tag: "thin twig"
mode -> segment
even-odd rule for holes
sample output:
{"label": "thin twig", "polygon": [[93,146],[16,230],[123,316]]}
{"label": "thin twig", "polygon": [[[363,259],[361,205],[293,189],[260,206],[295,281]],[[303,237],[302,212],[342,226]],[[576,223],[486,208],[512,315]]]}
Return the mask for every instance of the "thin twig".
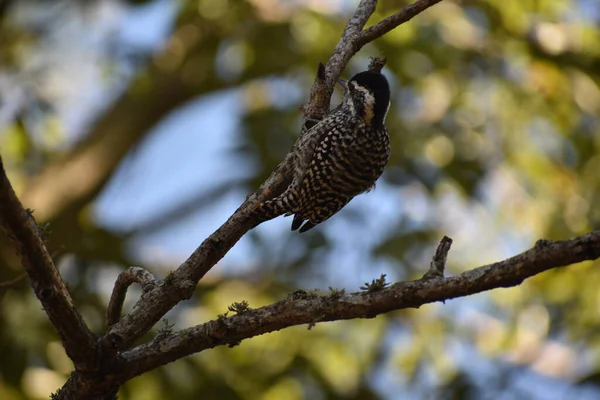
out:
{"label": "thin twig", "polygon": [[154,276],[148,271],[140,267],[129,267],[127,270],[120,273],[116,281],[107,309],[107,325],[109,327],[119,321],[127,290],[130,285],[134,283],[139,283],[142,287],[144,292],[152,289],[156,282]]}
{"label": "thin twig", "polygon": [[440,242],[437,248],[429,269],[422,279],[443,278],[444,276],[444,271],[446,264],[448,254],[453,241],[450,237],[444,236]]}
{"label": "thin twig", "polygon": [[27,276],[27,273],[23,273],[10,280],[6,281],[0,282],[0,288],[3,287],[9,287],[15,284],[20,281]]}
{"label": "thin twig", "polygon": [[408,21],[428,8],[442,1],[443,0],[419,0],[403,8],[402,10],[383,20],[363,31],[362,31],[357,39],[357,47],[360,49],[366,44],[380,37],[404,23]]}

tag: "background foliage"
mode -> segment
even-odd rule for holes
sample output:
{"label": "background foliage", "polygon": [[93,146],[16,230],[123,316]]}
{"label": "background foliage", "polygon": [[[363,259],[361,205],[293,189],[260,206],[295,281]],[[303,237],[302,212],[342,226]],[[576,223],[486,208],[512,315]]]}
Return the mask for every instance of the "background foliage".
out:
{"label": "background foliage", "polygon": [[[0,1],[0,149],[12,181],[26,207],[34,208],[37,221],[48,223],[48,244],[85,318],[95,332],[103,332],[105,307],[117,273],[130,265],[141,265],[162,277],[179,264],[264,179],[292,145],[301,123],[298,108],[306,99],[318,62],[328,60],[356,1],[231,0],[71,1]],[[392,159],[376,190],[357,199],[333,219],[303,236],[289,232],[289,218],[269,222],[248,234],[200,284],[195,297],[167,316],[176,329],[213,319],[235,301],[247,300],[255,307],[275,301],[295,289],[342,287],[352,291],[383,272],[392,280],[418,278],[426,269],[436,243],[445,234],[455,239],[448,266],[452,273],[507,257],[531,246],[537,238],[563,239],[600,227],[600,7],[592,0],[526,1],[443,1],[362,50],[351,62],[346,77],[365,68],[371,55],[387,56],[394,101],[387,120],[392,140]],[[398,399],[531,399],[596,398],[600,395],[600,270],[595,262],[568,268],[550,271],[512,288],[364,320],[320,324],[310,331],[302,326],[248,340],[234,348],[217,348],[181,360],[128,382],[121,391],[121,399],[193,399],[198,398],[243,399]],[[32,292],[6,237],[0,243],[0,398],[44,399],[64,382],[72,366]],[[405,2],[380,1],[374,22],[398,10]],[[129,308],[137,295],[131,290]]]}

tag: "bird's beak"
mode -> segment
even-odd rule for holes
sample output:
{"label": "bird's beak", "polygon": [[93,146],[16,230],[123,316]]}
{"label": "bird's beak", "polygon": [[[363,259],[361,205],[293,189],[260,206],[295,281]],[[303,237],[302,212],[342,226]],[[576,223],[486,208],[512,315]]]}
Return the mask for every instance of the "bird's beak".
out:
{"label": "bird's beak", "polygon": [[342,87],[344,89],[344,93],[346,93],[348,89],[348,84],[346,80],[340,79],[338,77],[337,81]]}

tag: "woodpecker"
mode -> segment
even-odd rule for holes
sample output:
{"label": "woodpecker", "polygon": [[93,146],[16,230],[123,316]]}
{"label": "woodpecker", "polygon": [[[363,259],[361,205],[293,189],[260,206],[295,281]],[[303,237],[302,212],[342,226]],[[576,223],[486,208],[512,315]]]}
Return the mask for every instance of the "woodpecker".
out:
{"label": "woodpecker", "polygon": [[340,210],[354,197],[373,188],[389,159],[390,149],[389,137],[385,123],[390,104],[390,89],[387,80],[382,73],[371,71],[364,71],[355,75],[347,82],[339,81],[345,89],[342,103],[301,137],[292,150],[294,165],[293,180],[287,189],[280,195],[259,205],[254,211],[260,223],[282,215],[294,215],[291,229],[305,232],[334,215]]}

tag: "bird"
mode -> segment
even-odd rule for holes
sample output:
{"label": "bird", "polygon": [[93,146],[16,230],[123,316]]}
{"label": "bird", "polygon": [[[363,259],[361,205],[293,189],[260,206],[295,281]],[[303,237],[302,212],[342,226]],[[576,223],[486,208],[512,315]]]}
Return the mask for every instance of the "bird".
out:
{"label": "bird", "polygon": [[337,80],[345,88],[342,102],[328,115],[302,135],[292,150],[293,170],[293,179],[285,191],[276,197],[260,204],[254,211],[257,225],[281,215],[294,215],[291,227],[292,231],[305,232],[330,218],[343,208],[355,196],[373,189],[377,180],[381,175],[388,161],[390,153],[390,141],[385,122],[390,105],[391,94],[389,84],[385,76],[379,72],[368,70],[355,75],[348,81]]}

